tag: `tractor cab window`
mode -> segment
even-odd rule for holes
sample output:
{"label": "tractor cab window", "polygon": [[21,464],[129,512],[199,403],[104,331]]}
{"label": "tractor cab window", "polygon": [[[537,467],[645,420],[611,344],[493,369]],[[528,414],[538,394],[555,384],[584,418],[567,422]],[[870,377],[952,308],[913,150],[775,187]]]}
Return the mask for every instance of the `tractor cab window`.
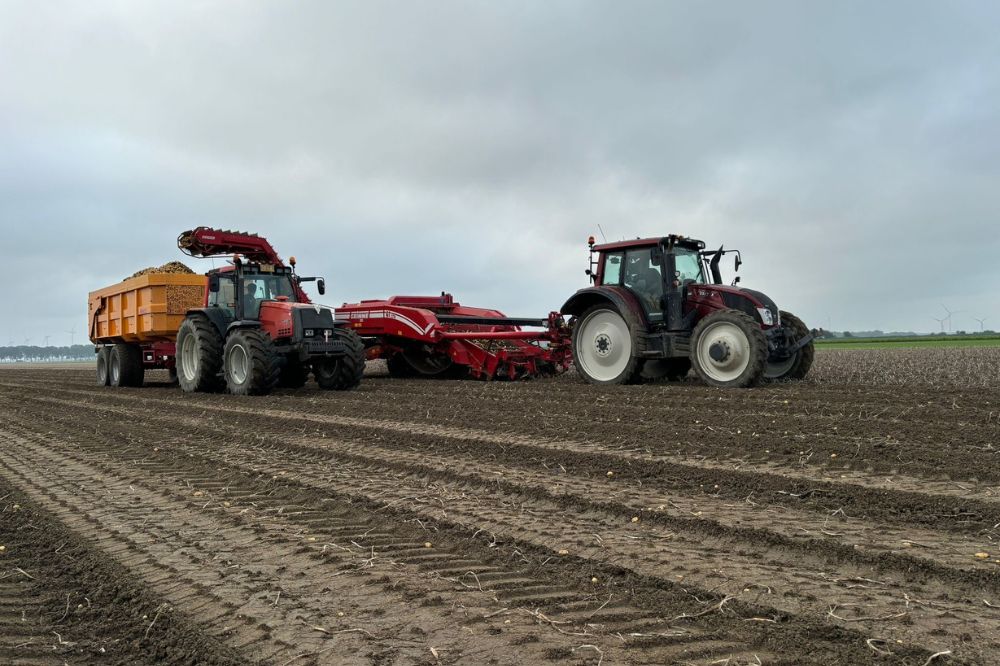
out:
{"label": "tractor cab window", "polygon": [[613,253],[605,255],[602,284],[607,285],[617,285],[621,284],[621,271],[623,259],[623,253]]}
{"label": "tractor cab window", "polygon": [[260,304],[264,301],[275,300],[279,297],[284,297],[291,301],[295,300],[293,291],[289,276],[285,275],[253,274],[245,274],[242,281],[243,315],[243,319],[255,319],[259,317]]}
{"label": "tractor cab window", "polygon": [[230,316],[235,317],[236,297],[234,280],[232,275],[219,274],[219,290],[216,292],[209,292],[208,302],[208,306],[221,308],[227,311]]}
{"label": "tractor cab window", "polygon": [[652,247],[627,251],[625,258],[625,263],[623,284],[634,292],[639,298],[648,313],[658,312],[662,311],[663,282],[660,262],[652,260]]}
{"label": "tractor cab window", "polygon": [[682,284],[687,281],[693,281],[697,283],[705,283],[702,260],[700,255],[697,251],[677,248],[675,252],[675,263],[676,277]]}

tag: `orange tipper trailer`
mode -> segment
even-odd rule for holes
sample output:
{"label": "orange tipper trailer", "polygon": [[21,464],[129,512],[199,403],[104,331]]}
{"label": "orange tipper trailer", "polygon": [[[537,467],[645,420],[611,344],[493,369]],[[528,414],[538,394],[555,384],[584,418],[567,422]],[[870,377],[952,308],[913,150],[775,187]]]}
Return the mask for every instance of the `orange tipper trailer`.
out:
{"label": "orange tipper trailer", "polygon": [[200,307],[205,302],[208,286],[208,276],[195,274],[149,273],[89,293],[88,304],[89,337],[94,346],[110,348],[108,356],[100,355],[98,361],[111,362],[110,355],[116,355],[117,363],[110,363],[110,374],[118,373],[116,384],[127,386],[141,386],[145,368],[165,368],[174,373],[176,335],[189,309]]}

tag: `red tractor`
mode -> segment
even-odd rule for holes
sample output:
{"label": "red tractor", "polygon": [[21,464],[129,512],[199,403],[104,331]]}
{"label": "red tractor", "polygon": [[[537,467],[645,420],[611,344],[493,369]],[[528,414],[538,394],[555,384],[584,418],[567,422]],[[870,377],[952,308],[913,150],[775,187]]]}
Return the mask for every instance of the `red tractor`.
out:
{"label": "red tractor", "polygon": [[575,293],[561,309],[561,314],[572,316],[572,354],[578,373],[592,384],[635,383],[644,377],[676,379],[687,375],[691,367],[707,384],[725,387],[751,387],[766,379],[802,379],[807,375],[814,358],[813,334],[798,317],[781,310],[767,295],[747,288],[724,285],[718,263],[725,254],[734,253],[736,271],[742,262],[739,251],[706,251],[704,242],[675,235],[659,238],[650,238],[596,245],[590,237],[591,267],[587,272],[594,284]]}
{"label": "red tractor", "polygon": [[320,294],[326,293],[323,278],[296,276],[294,258],[287,267],[267,240],[256,235],[201,227],[180,234],[178,245],[183,252],[195,257],[233,256],[233,264],[208,272],[206,306],[188,311],[176,334],[176,376],[183,391],[214,391],[224,386],[233,394],[265,394],[278,385],[297,388],[304,384],[310,370],[321,388],[343,390],[355,388],[361,382],[365,360],[364,343],[345,323],[334,319],[332,310],[312,303],[301,287],[302,282],[315,281]]}

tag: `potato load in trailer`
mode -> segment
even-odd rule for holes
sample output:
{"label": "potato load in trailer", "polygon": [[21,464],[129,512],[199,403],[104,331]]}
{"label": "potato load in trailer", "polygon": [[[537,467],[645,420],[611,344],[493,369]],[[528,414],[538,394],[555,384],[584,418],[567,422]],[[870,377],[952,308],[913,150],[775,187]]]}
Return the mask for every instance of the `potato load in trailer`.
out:
{"label": "potato load in trailer", "polygon": [[316,281],[320,295],[325,292],[324,279],[297,275],[293,257],[287,266],[265,238],[252,234],[199,227],[181,234],[177,246],[191,257],[232,257],[228,265],[200,275],[144,270],[122,282],[89,294],[89,332],[97,354],[97,379],[100,384],[118,386],[142,386],[146,369],[168,369],[185,392],[226,390],[234,394],[265,394],[277,386],[302,387],[311,373],[321,388],[343,390],[358,387],[364,371],[364,344],[345,323],[334,319],[332,309],[311,303],[301,284]]}

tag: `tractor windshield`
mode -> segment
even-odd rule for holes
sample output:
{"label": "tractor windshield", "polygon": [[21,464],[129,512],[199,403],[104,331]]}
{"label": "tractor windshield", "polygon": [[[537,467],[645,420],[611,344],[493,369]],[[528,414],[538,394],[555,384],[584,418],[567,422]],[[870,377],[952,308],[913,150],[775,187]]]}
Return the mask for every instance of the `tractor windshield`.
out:
{"label": "tractor windshield", "polygon": [[297,300],[289,275],[253,274],[244,274],[242,282],[243,310],[243,317],[247,319],[256,319],[259,315],[260,303],[269,300],[275,300],[281,297],[286,297],[288,301],[294,302]]}
{"label": "tractor windshield", "polygon": [[686,281],[693,281],[699,283],[705,283],[704,275],[701,256],[697,250],[692,250],[678,247],[675,251],[675,268],[678,278],[682,283]]}

